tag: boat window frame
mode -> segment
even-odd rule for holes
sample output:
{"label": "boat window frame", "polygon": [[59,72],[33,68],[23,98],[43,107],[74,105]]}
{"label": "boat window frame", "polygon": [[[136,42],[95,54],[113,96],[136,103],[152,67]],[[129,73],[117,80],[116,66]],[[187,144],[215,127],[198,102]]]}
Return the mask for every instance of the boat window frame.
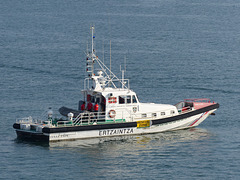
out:
{"label": "boat window frame", "polygon": [[[126,95],[120,95],[119,94],[118,99],[119,104],[126,104]],[[121,98],[121,99],[120,100],[120,98]]]}
{"label": "boat window frame", "polygon": [[137,99],[135,95],[132,95],[132,102],[133,104],[137,103]]}
{"label": "boat window frame", "polygon": [[157,117],[157,113],[152,113],[152,117],[155,118]]}
{"label": "boat window frame", "polygon": [[[131,95],[126,95],[126,102],[125,100],[126,104],[131,104],[133,102],[131,101],[132,99]],[[129,102],[129,100],[130,100],[130,101]]]}
{"label": "boat window frame", "polygon": [[89,102],[94,103],[95,103],[95,96],[91,96],[91,101]]}
{"label": "boat window frame", "polygon": [[172,115],[176,113],[175,112],[174,110],[170,110],[172,111],[170,112]]}

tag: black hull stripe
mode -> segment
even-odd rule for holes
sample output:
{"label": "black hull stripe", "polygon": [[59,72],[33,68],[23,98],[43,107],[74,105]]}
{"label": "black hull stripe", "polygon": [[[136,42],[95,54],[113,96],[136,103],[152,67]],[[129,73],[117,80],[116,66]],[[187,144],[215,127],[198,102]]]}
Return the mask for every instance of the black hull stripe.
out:
{"label": "black hull stripe", "polygon": [[79,126],[66,127],[54,128],[50,128],[46,127],[41,130],[45,133],[52,133],[65,132],[82,131],[97,130],[106,129],[110,129],[123,128],[136,127],[137,125],[137,123],[135,122],[131,122],[129,123],[119,123],[109,124],[95,125]]}
{"label": "black hull stripe", "polygon": [[16,131],[17,135],[19,139],[26,140],[40,141],[38,142],[42,141],[46,142],[44,141],[49,141],[49,136],[47,136],[42,133],[30,133],[25,131],[17,130]]}
{"label": "black hull stripe", "polygon": [[[108,124],[94,125],[80,126],[64,127],[60,127],[54,128],[44,127],[42,130],[43,133],[57,133],[64,132],[83,131],[96,130],[107,129],[126,128],[138,127],[137,126],[137,122],[129,122],[125,123],[120,123]],[[219,108],[219,104],[218,103],[211,105],[188,113],[187,113],[175,116],[162,119],[152,120],[152,125],[157,125],[171,122],[183,119],[209,111],[215,109]],[[16,129],[20,129],[20,125],[17,123],[16,123],[12,126]]]}

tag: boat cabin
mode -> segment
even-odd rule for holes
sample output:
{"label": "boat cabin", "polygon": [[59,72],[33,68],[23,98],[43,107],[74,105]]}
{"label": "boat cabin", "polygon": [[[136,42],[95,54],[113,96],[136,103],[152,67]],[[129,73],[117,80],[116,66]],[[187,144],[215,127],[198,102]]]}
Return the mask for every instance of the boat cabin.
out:
{"label": "boat cabin", "polygon": [[[91,78],[86,78],[84,83],[85,87],[82,92],[84,99],[85,104],[81,103],[79,107],[82,111],[95,113],[98,119],[104,119],[105,122],[127,122],[139,120],[149,119],[153,119],[162,118],[171,115],[176,115],[177,111],[176,107],[172,105],[148,103],[140,103],[137,96],[135,92],[123,86],[118,88],[113,82],[109,83],[102,75],[102,72],[98,72],[98,76],[93,75]],[[91,85],[90,80],[93,80],[92,84]],[[120,82],[124,82],[121,79]]]}
{"label": "boat cabin", "polygon": [[94,82],[95,81],[93,86],[89,90],[88,88],[82,91],[84,99],[85,105],[85,110],[94,112],[103,115],[105,115],[105,118],[106,122],[118,121],[127,122],[125,121],[130,121],[131,115],[132,114],[137,112],[139,108],[139,102],[135,92],[129,89],[122,88],[106,87],[101,86],[106,83],[102,81],[101,85],[98,80],[100,78],[93,77]]}

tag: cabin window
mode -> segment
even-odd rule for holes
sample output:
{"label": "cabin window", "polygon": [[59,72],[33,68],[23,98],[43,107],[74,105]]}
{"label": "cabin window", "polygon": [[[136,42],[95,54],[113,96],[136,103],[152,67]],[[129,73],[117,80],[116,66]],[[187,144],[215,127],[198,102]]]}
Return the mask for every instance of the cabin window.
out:
{"label": "cabin window", "polygon": [[157,117],[157,113],[152,113],[152,117],[155,118]]}
{"label": "cabin window", "polygon": [[96,97],[96,101],[94,102],[99,104],[100,102],[100,98],[98,97]]}
{"label": "cabin window", "polygon": [[132,103],[137,103],[137,100],[135,95],[133,95],[132,98]]}
{"label": "cabin window", "polygon": [[173,110],[171,110],[171,114],[174,114],[176,112]]}
{"label": "cabin window", "polygon": [[165,112],[161,112],[161,115],[165,115]]}
{"label": "cabin window", "polygon": [[129,104],[131,103],[131,96],[127,96],[127,100],[126,98],[127,104]]}
{"label": "cabin window", "polygon": [[93,96],[91,96],[91,102],[94,103],[95,103],[95,97]]}
{"label": "cabin window", "polygon": [[142,114],[142,118],[143,118],[147,117],[147,114]]}
{"label": "cabin window", "polygon": [[119,104],[125,104],[125,96],[119,96]]}

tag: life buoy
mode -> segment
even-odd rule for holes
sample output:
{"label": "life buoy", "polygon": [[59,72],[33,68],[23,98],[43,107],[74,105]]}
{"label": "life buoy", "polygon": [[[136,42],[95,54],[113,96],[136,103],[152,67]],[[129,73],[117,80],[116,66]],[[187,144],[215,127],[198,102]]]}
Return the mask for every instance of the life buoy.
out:
{"label": "life buoy", "polygon": [[116,111],[114,110],[110,110],[109,113],[108,113],[110,118],[114,118],[116,115]]}

